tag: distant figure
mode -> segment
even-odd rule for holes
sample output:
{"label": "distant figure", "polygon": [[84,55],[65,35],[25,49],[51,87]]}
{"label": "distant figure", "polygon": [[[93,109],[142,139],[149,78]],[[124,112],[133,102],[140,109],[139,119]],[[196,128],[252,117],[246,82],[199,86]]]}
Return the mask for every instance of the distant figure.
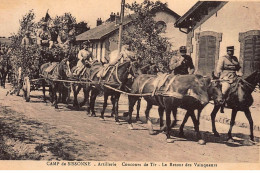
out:
{"label": "distant figure", "polygon": [[53,41],[51,41],[51,35],[47,28],[47,23],[45,22],[43,22],[41,26],[41,29],[39,29],[36,36],[37,36],[37,44],[41,46],[45,46],[51,48],[52,48],[53,44]]}
{"label": "distant figure", "polygon": [[54,25],[50,28],[51,40],[52,41],[54,45],[58,43],[57,38],[58,38],[59,30],[58,32],[58,27],[55,25]]}
{"label": "distant figure", "polygon": [[30,33],[31,32],[27,31],[26,30],[25,35],[22,40],[21,43],[22,46],[26,48],[31,45],[33,44],[32,39],[30,37]]}
{"label": "distant figure", "polygon": [[[236,56],[232,56],[234,55],[234,46],[231,46],[227,47],[227,55],[225,55],[219,58],[216,68],[215,72],[215,76],[218,78],[223,80],[222,83],[222,92],[224,101],[226,99],[228,95],[228,91],[231,85],[237,78],[237,76],[242,76],[242,72],[240,71],[241,67],[238,60]],[[222,106],[220,112],[223,113],[224,113],[224,109],[225,101]]]}
{"label": "distant figure", "polygon": [[69,40],[68,31],[68,27],[66,26],[64,26],[61,31],[60,31],[57,39],[59,47],[64,48],[68,47],[69,45]]}
{"label": "distant figure", "polygon": [[169,68],[171,71],[171,73],[176,75],[178,74],[182,75],[189,74],[193,74],[194,72],[194,66],[192,60],[192,58],[188,55],[186,55],[187,51],[186,47],[185,46],[181,46],[179,50],[180,55],[174,56],[172,57],[169,63]]}
{"label": "distant figure", "polygon": [[76,24],[74,24],[73,23],[72,28],[69,32],[68,34],[69,44],[70,44],[74,45],[76,40]]}

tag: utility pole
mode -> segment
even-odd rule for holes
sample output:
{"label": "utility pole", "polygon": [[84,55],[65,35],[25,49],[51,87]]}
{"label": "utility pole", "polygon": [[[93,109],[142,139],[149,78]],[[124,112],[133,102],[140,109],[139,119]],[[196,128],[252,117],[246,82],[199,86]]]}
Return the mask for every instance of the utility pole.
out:
{"label": "utility pole", "polygon": [[118,42],[119,40],[118,45],[118,58],[121,51],[122,43],[122,39],[123,25],[124,14],[125,0],[122,0],[121,3],[121,9],[120,16],[119,31],[119,37]]}

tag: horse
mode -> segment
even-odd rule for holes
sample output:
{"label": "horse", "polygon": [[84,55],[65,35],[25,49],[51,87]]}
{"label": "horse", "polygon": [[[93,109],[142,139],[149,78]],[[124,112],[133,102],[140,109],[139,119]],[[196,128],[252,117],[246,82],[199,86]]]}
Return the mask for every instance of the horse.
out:
{"label": "horse", "polygon": [[12,68],[10,62],[8,55],[1,55],[0,58],[0,84],[4,89],[5,87],[6,78],[11,68]]}
{"label": "horse", "polygon": [[[90,101],[90,106],[91,116],[96,116],[94,108],[95,104],[95,100],[100,91],[103,91],[104,95],[104,100],[103,107],[100,118],[102,120],[104,120],[104,113],[107,106],[107,100],[110,95],[111,97],[112,105],[113,105],[112,109],[112,113],[111,115],[112,117],[115,113],[115,120],[117,124],[119,124],[118,111],[118,103],[120,96],[121,93],[112,89],[113,88],[119,89],[119,90],[123,90],[125,87],[128,80],[129,73],[130,74],[134,76],[136,74],[135,71],[134,64],[131,60],[127,60],[122,63],[119,63],[114,66],[111,67],[103,77],[97,77],[96,73],[100,70],[98,70],[92,74],[90,79],[92,82]],[[93,68],[91,66],[90,70]],[[111,88],[107,88],[109,87],[113,87]]]}
{"label": "horse", "polygon": [[64,84],[64,83],[57,81],[54,80],[66,80],[72,76],[70,75],[72,75],[70,70],[68,58],[66,58],[61,61],[62,62],[53,62],[56,63],[56,64],[53,69],[53,70],[47,72],[46,69],[53,63],[46,63],[40,66],[40,75],[45,78],[42,82],[43,90],[44,101],[46,101],[45,90],[46,81],[48,83],[49,83],[52,96],[52,99],[51,99],[56,109],[58,109],[58,105],[57,92],[61,88],[63,88]]}
{"label": "horse", "polygon": [[[254,141],[253,128],[253,122],[251,114],[249,108],[253,103],[252,93],[257,85],[257,84],[260,85],[260,73],[259,71],[255,71],[245,79],[239,78],[236,81],[234,86],[230,88],[227,99],[226,100],[226,107],[232,109],[231,117],[230,126],[228,133],[228,141],[230,142],[234,142],[234,140],[231,133],[235,122],[236,115],[238,111],[243,111],[245,115],[249,122],[250,128],[250,139],[253,143]],[[219,137],[219,134],[216,129],[215,122],[216,115],[221,106],[215,104],[212,113],[211,112],[212,129],[214,136]]]}
{"label": "horse", "polygon": [[[187,95],[188,91],[193,90],[191,95],[200,101],[202,105],[206,105],[209,101],[208,94],[209,80],[211,79],[205,80],[201,75],[175,75],[171,74],[167,76],[166,80],[163,80],[163,84],[158,88],[158,81],[154,80],[158,77],[155,75],[144,74],[139,76],[135,79],[131,89],[131,94],[143,94],[144,99],[147,101],[147,105],[145,113],[148,125],[149,123],[148,130],[151,135],[155,134],[154,129],[153,131],[151,120],[149,117],[149,112],[153,105],[159,106],[158,111],[161,118],[166,110],[166,132],[167,140],[170,139],[170,126],[171,124],[170,119],[170,115],[171,111],[177,111],[177,108],[181,106],[183,99],[188,98],[184,95]],[[133,107],[139,98],[140,97],[130,95],[128,96],[129,104],[129,115],[128,120],[129,128],[132,129],[132,115]],[[196,131],[198,131],[197,125],[197,121],[194,114],[190,114],[192,117]],[[162,121],[160,123],[162,126]]]}

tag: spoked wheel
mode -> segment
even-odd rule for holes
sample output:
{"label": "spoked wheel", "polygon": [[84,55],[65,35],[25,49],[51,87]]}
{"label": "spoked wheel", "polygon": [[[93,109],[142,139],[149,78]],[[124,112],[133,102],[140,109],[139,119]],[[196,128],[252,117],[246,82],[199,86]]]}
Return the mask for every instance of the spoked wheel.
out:
{"label": "spoked wheel", "polygon": [[27,102],[31,101],[30,100],[30,91],[31,87],[29,77],[25,77],[23,83],[24,98],[26,101]]}

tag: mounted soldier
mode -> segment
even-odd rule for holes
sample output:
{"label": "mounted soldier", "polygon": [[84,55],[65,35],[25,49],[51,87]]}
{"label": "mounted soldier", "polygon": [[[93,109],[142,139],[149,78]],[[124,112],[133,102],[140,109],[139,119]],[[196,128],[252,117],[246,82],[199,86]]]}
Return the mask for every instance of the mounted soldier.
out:
{"label": "mounted soldier", "polygon": [[171,72],[171,73],[176,75],[178,74],[182,75],[189,74],[193,74],[194,72],[194,66],[192,60],[192,58],[188,55],[186,55],[187,51],[186,46],[181,46],[179,49],[179,55],[175,56],[172,57],[169,63],[169,68]]}
{"label": "mounted soldier", "polygon": [[83,48],[79,51],[78,56],[78,61],[76,66],[74,70],[73,69],[73,74],[77,76],[81,73],[85,66],[89,68],[90,68],[93,62],[95,62],[95,58],[93,58],[92,52],[88,50],[90,42],[88,41],[87,41],[83,44]]}
{"label": "mounted soldier", "polygon": [[37,43],[38,45],[47,47],[52,48],[53,44],[53,41],[51,41],[51,35],[48,29],[47,28],[47,23],[45,22],[44,21],[41,25],[41,29],[39,29],[36,36],[37,36]]}
{"label": "mounted soldier", "polygon": [[[227,98],[229,89],[230,89],[232,83],[233,84],[235,82],[238,76],[242,76],[242,72],[240,71],[241,67],[239,62],[236,56],[232,56],[234,55],[234,46],[231,46],[227,47],[227,55],[225,55],[219,58],[215,71],[215,76],[220,79],[223,80],[222,83],[222,92],[224,101]],[[225,102],[224,102],[221,108],[220,112],[223,113],[224,113],[224,108]]]}
{"label": "mounted soldier", "polygon": [[113,66],[115,65],[119,62],[123,63],[123,61],[128,59],[132,60],[135,59],[135,54],[132,50],[131,52],[129,45],[123,45],[121,49],[121,51],[118,57],[118,50],[115,50],[110,53],[108,63],[104,64],[103,68],[97,73],[98,78],[99,77],[103,77],[106,73],[106,71],[110,68],[108,67]]}

